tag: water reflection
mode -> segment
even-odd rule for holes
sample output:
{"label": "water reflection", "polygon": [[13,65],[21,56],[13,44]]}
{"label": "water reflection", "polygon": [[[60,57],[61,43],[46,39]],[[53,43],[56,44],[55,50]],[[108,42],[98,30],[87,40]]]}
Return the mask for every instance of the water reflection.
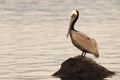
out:
{"label": "water reflection", "polygon": [[64,80],[106,80],[104,78],[100,79],[96,78],[89,78],[91,77],[87,78],[89,77],[84,78],[80,77],[62,77],[59,79]]}

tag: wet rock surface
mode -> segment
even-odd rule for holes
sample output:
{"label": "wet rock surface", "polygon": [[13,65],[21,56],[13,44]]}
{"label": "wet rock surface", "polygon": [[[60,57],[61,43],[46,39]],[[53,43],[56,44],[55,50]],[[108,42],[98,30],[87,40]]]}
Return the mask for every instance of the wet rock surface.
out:
{"label": "wet rock surface", "polygon": [[87,57],[77,56],[76,57],[70,58],[65,61],[61,64],[61,68],[56,72],[52,75],[58,77],[59,77],[63,80],[103,80],[105,78],[109,77],[116,74],[115,73],[115,72],[110,71],[102,66],[98,64],[90,58]]}

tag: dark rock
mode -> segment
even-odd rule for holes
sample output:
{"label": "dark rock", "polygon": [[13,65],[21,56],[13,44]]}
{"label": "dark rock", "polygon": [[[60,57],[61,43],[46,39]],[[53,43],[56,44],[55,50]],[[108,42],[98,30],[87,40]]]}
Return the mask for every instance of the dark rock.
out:
{"label": "dark rock", "polygon": [[61,64],[61,68],[55,73],[52,75],[55,76],[59,77],[63,80],[102,80],[107,77],[109,77],[115,74],[115,72],[110,71],[105,68],[102,66],[96,63],[96,62],[89,58],[80,56],[76,56],[78,57],[70,58]]}

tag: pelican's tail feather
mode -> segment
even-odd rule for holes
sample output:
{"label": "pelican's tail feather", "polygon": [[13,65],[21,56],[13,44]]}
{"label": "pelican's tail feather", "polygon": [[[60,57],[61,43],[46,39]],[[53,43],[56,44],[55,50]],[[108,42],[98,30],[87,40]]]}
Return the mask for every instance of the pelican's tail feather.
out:
{"label": "pelican's tail feather", "polygon": [[99,57],[99,53],[94,53],[94,55],[97,59]]}

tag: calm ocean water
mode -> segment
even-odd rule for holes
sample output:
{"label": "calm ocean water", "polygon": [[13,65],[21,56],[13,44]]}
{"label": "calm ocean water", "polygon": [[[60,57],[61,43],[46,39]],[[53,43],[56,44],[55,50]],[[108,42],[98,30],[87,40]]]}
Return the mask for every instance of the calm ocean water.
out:
{"label": "calm ocean water", "polygon": [[55,72],[60,68],[60,64],[67,59],[81,54],[81,51],[80,51],[71,44],[70,38],[66,38],[66,35],[69,23],[70,18],[70,14],[73,9],[78,9],[80,12],[80,16],[75,26],[76,29],[85,33],[91,37],[92,37],[98,42],[99,46],[100,56],[99,58],[95,58],[93,55],[87,54],[88,55],[86,56],[91,58],[101,65],[112,71],[116,71],[117,75],[112,77],[113,78],[108,78],[108,80],[119,80],[120,78],[120,0],[0,0],[0,80],[60,80],[59,78],[55,78],[51,76],[54,72]]}

